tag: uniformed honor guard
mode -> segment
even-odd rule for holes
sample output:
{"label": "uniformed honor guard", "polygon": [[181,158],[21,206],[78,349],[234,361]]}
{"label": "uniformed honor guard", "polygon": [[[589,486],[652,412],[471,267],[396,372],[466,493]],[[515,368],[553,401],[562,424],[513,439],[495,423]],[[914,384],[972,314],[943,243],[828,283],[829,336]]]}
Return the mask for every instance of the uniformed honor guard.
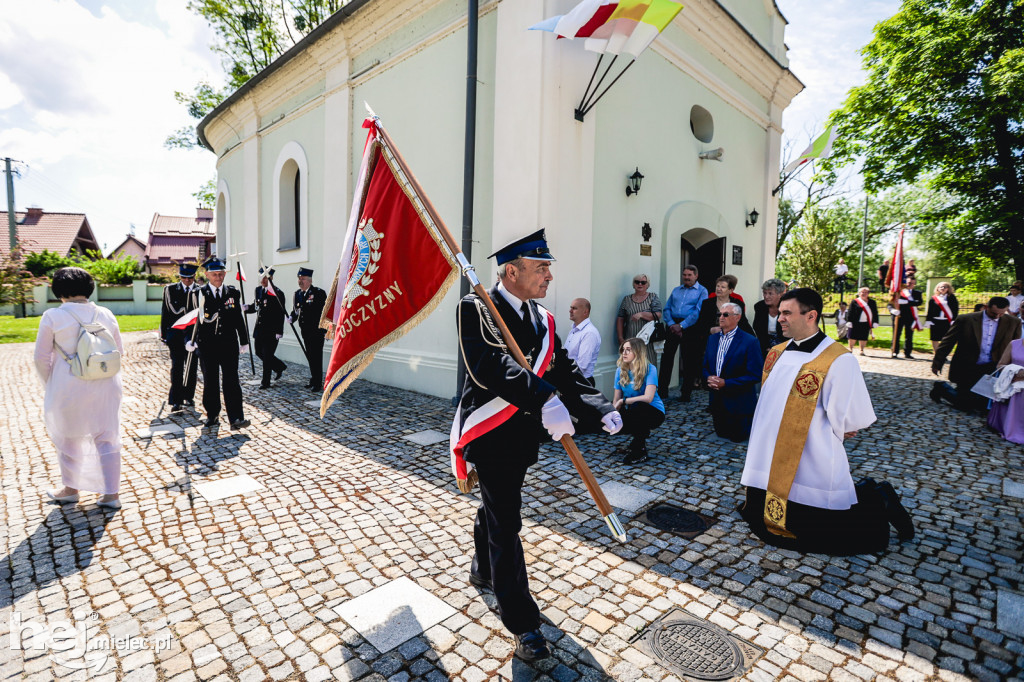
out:
{"label": "uniformed honor guard", "polygon": [[171,382],[168,398],[171,412],[181,412],[185,406],[193,407],[197,376],[196,363],[191,363],[187,378],[184,375],[187,353],[185,346],[188,335],[187,331],[173,328],[174,323],[184,315],[197,307],[195,276],[198,264],[181,263],[178,269],[179,282],[165,286],[161,312],[160,335],[162,342],[168,346],[171,359]]}
{"label": "uniformed honor guard", "polygon": [[290,324],[298,321],[310,371],[310,380],[306,387],[316,391],[323,391],[323,350],[326,331],[319,326],[320,320],[327,298],[326,291],[312,285],[313,270],[300,267],[298,271],[298,282],[299,288],[294,295],[292,312],[288,319]]}
{"label": "uniformed honor guard", "polygon": [[[533,370],[520,366],[511,355],[483,301],[475,293],[462,298],[457,311],[458,334],[467,374],[453,430],[454,448],[477,472],[482,500],[474,524],[474,553],[468,581],[479,588],[493,589],[503,625],[516,637],[516,656],[530,661],[551,655],[540,627],[540,611],[530,592],[524,556],[519,534],[521,527],[521,491],[527,469],[538,461],[539,442],[575,433],[570,412],[592,431],[602,426],[611,433],[622,427],[621,418],[597,388],[593,387],[568,356],[554,332],[555,318],[532,299],[543,298],[552,279],[550,264],[553,260],[542,230],[515,241],[493,254],[499,269],[499,283],[488,293]],[[507,418],[509,404],[515,409]]]}
{"label": "uniformed honor guard", "polygon": [[260,389],[269,389],[271,385],[271,373],[275,373],[274,380],[279,379],[288,366],[274,355],[284,332],[285,308],[284,293],[272,283],[274,269],[260,268],[261,284],[255,288],[253,303],[245,305],[245,313],[257,315],[253,333],[256,355],[261,359],[263,368]]}
{"label": "uniformed honor guard", "polygon": [[225,406],[232,430],[248,426],[250,422],[244,416],[241,389],[238,372],[239,354],[248,352],[249,339],[243,317],[243,310],[238,289],[224,283],[226,272],[225,264],[213,256],[204,265],[209,283],[200,289],[203,305],[197,323],[197,343],[187,342],[185,348],[191,352],[198,348],[204,380],[203,405],[206,412],[205,425],[209,427],[218,424],[221,407],[220,393],[222,380]]}

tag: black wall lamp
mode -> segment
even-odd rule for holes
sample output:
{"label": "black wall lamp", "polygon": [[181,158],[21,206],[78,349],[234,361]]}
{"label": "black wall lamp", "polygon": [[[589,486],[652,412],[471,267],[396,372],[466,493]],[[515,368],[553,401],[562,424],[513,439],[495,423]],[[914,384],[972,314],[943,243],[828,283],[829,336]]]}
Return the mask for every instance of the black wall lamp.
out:
{"label": "black wall lamp", "polygon": [[652,235],[652,229],[649,223],[645,222],[641,228],[643,240],[646,242],[649,242]]}
{"label": "black wall lamp", "polygon": [[746,228],[747,227],[755,226],[759,217],[759,213],[754,208],[747,217],[745,221]]}
{"label": "black wall lamp", "polygon": [[632,175],[628,176],[629,184],[626,188],[626,195],[628,197],[639,192],[641,187],[642,181],[644,177],[639,171],[638,166]]}

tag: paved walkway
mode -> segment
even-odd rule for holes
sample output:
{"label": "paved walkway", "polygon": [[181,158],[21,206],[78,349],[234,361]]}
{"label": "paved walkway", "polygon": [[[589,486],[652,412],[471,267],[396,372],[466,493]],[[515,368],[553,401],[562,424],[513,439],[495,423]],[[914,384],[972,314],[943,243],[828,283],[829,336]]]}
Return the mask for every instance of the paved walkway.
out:
{"label": "paved walkway", "polygon": [[[1024,600],[1021,596],[1023,448],[1003,442],[976,417],[963,416],[928,401],[928,362],[885,359],[881,350],[861,359],[880,421],[850,444],[854,475],[887,478],[900,490],[919,530],[915,541],[891,545],[888,555],[838,558],[774,551],[753,538],[735,512],[745,447],[716,439],[700,403],[670,403],[670,418],[650,442],[651,460],[635,469],[619,464],[625,439],[585,436],[578,441],[599,480],[613,482],[631,540],[623,545],[611,540],[564,454],[546,445],[525,489],[525,545],[532,585],[544,611],[555,657],[531,667],[512,658],[512,641],[489,608],[494,598],[466,584],[476,497],[457,493],[449,471],[446,441],[429,444],[432,431],[447,435],[452,411],[447,401],[359,381],[320,421],[302,385],[302,368],[292,368],[270,392],[244,386],[250,429],[201,431],[196,417],[156,419],[165,393],[167,355],[152,333],[127,334],[122,511],[103,512],[88,494],[78,506],[45,504],[40,492],[59,483],[58,468],[40,417],[43,394],[31,370],[30,344],[0,348],[0,543],[0,680],[462,679],[471,682],[499,676],[515,680],[678,679],[629,640],[676,606],[766,650],[746,676],[753,680],[1004,680],[1020,675],[1024,658]],[[715,519],[711,529],[690,541],[635,520],[651,499],[671,502]],[[136,430],[167,424],[187,427],[182,433],[139,437]],[[216,481],[259,488],[241,493],[201,487]],[[182,467],[192,471],[194,502]]]}

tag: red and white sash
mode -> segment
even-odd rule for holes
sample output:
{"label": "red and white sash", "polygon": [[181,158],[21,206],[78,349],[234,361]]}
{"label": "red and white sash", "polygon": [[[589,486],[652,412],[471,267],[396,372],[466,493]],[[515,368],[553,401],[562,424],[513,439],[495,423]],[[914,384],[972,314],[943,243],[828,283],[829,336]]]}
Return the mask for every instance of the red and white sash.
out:
{"label": "red and white sash", "polygon": [[[911,305],[910,308],[913,318],[913,329],[916,331],[921,331],[923,327],[919,319],[917,308]],[[909,290],[903,289],[901,292],[901,297],[905,298],[908,305],[912,299],[912,295]]]}
{"label": "red and white sash", "polygon": [[[473,467],[471,463],[465,461],[463,455],[464,448],[473,440],[487,433],[507,421],[519,408],[498,397],[477,408],[462,424],[461,413],[461,404],[457,409],[453,422],[450,435],[450,453],[453,472],[458,480],[466,481]],[[537,306],[545,317],[547,329],[537,358],[531,370],[539,377],[543,377],[550,364],[553,355],[555,334],[555,319],[552,313],[541,306]]]}
{"label": "red and white sash", "polygon": [[938,295],[933,296],[933,300],[939,307],[942,311],[945,317],[945,320],[951,322],[953,321],[953,316],[951,310],[948,305],[947,302],[942,300]]}
{"label": "red and white sash", "polygon": [[874,322],[870,308],[864,300],[859,297],[854,299],[859,305],[866,317],[869,327],[869,329],[873,327]]}

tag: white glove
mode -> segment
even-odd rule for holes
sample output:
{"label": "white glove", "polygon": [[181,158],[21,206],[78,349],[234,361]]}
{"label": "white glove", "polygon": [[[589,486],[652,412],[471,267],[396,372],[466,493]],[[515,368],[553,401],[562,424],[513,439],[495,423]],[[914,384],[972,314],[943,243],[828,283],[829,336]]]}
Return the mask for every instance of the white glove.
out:
{"label": "white glove", "polygon": [[188,340],[185,344],[186,351],[190,352],[194,352],[198,347],[196,343],[192,340]]}
{"label": "white glove", "polygon": [[281,334],[276,334],[275,336],[276,340],[281,340],[283,335]]}
{"label": "white glove", "polygon": [[240,354],[245,354],[249,352],[249,344],[245,344],[240,346],[239,350]]}
{"label": "white glove", "polygon": [[602,429],[612,435],[616,434],[623,428],[623,423],[620,415],[618,411],[613,411],[604,415],[601,420],[604,425]]}
{"label": "white glove", "polygon": [[293,315],[288,315],[287,318],[286,318],[289,324],[294,324],[295,320],[295,316],[292,314]]}
{"label": "white glove", "polygon": [[559,441],[563,435],[573,435],[575,431],[568,411],[562,402],[556,395],[552,395],[542,408],[542,424],[555,441]]}

